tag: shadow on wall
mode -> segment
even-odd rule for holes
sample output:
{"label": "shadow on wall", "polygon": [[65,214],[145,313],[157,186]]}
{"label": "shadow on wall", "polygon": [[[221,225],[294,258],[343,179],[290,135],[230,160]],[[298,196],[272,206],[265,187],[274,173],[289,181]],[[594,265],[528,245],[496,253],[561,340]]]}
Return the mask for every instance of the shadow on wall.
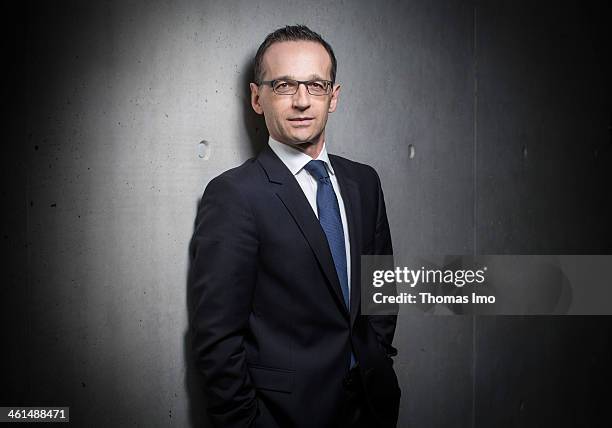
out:
{"label": "shadow on wall", "polygon": [[[187,393],[189,426],[201,428],[212,426],[206,414],[207,403],[203,390],[203,380],[196,366],[192,348],[190,328],[184,333],[185,387]],[[240,88],[240,94],[243,124],[249,137],[246,143],[250,150],[250,156],[255,156],[266,146],[268,139],[268,133],[263,116],[255,113],[250,104],[250,91],[249,84],[252,80],[252,61],[255,52],[243,65],[242,71],[239,75],[236,87]],[[193,315],[193,301],[189,290],[191,267],[191,240],[187,254],[189,259],[187,276],[187,285],[186,300],[188,319],[190,323]],[[201,200],[199,197],[196,203],[196,213]],[[196,226],[194,219],[194,232]]]}
{"label": "shadow on wall", "polygon": [[239,81],[237,87],[241,88],[240,95],[244,94],[245,99],[242,105],[242,113],[243,121],[250,145],[251,149],[251,155],[255,156],[266,146],[268,139],[268,133],[263,115],[256,114],[250,103],[251,96],[249,84],[253,81],[253,59],[256,53],[254,50],[252,54],[242,67],[242,72],[239,76]]}

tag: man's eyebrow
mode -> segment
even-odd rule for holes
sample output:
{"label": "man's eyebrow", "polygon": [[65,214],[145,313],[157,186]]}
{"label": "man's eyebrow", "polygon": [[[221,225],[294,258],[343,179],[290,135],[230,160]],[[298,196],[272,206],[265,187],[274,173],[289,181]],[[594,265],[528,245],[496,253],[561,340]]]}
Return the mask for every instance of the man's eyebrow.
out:
{"label": "man's eyebrow", "polygon": [[[283,75],[270,80],[299,80],[292,75]],[[328,80],[315,73],[308,76],[307,80]]]}
{"label": "man's eyebrow", "polygon": [[312,74],[309,76],[309,80],[328,80],[324,78],[317,74]]}
{"label": "man's eyebrow", "polygon": [[288,75],[284,75],[282,76],[276,77],[273,79],[269,79],[272,80],[296,80],[294,76]]}

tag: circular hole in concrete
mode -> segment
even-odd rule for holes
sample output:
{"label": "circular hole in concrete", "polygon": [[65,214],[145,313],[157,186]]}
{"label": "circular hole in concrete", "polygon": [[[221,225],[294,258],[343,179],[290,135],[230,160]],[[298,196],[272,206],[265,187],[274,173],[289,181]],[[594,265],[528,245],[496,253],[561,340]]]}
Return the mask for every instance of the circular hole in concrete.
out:
{"label": "circular hole in concrete", "polygon": [[198,152],[198,157],[202,159],[207,160],[210,158],[210,144],[207,140],[203,140],[198,143],[197,154]]}
{"label": "circular hole in concrete", "polygon": [[415,148],[413,144],[409,144],[408,148],[409,154],[409,159],[413,159],[415,155]]}

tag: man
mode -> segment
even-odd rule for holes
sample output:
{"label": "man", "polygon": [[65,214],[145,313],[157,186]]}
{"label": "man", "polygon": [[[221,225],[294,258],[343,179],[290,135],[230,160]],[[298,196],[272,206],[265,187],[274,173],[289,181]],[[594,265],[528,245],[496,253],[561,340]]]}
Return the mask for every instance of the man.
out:
{"label": "man", "polygon": [[255,83],[251,83],[251,105],[258,114],[263,114],[270,135],[269,144],[258,156],[210,181],[199,206],[191,248],[190,291],[193,304],[191,323],[196,364],[204,379],[210,419],[217,427],[391,427],[396,426],[400,392],[392,364],[395,316],[366,316],[360,314],[360,254],[393,254],[380,179],[371,167],[328,154],[324,131],[329,113],[335,111],[341,86],[335,83],[336,60],[330,45],[306,26],[288,26],[271,33],[259,48],[255,60]]}

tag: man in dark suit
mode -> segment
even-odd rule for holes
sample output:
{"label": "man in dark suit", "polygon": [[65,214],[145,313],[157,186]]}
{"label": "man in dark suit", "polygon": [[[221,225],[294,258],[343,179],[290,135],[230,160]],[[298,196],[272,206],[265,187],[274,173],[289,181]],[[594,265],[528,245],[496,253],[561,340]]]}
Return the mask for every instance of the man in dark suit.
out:
{"label": "man in dark suit", "polygon": [[341,86],[335,83],[336,59],[329,44],[305,26],[288,26],[271,33],[259,48],[255,60],[255,83],[251,83],[251,104],[256,112],[264,115],[270,137],[268,146],[255,158],[214,178],[207,186],[199,206],[190,251],[189,293],[193,305],[190,323],[197,367],[203,376],[210,420],[218,427],[396,427],[400,393],[391,357],[398,352],[392,346],[396,320],[395,315],[377,316],[360,314],[360,254],[393,254],[380,179],[372,167],[326,153],[325,127],[329,113],[335,111]]}

